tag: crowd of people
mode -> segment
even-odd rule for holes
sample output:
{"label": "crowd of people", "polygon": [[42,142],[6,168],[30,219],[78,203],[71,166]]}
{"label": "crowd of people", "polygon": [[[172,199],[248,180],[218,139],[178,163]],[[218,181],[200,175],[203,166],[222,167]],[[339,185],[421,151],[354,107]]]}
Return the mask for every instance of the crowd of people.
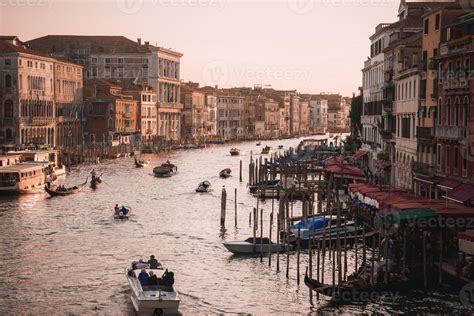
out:
{"label": "crowd of people", "polygon": [[[174,273],[169,271],[166,269],[161,278],[157,277],[154,271],[147,272],[147,269],[157,269],[161,268],[161,265],[155,257],[154,255],[151,255],[149,260],[146,263],[142,258],[137,263],[136,261],[132,262],[132,266],[128,272],[129,276],[137,278],[140,283],[142,287],[147,286],[172,286],[174,283]],[[136,276],[134,270],[140,270],[140,273]]]}

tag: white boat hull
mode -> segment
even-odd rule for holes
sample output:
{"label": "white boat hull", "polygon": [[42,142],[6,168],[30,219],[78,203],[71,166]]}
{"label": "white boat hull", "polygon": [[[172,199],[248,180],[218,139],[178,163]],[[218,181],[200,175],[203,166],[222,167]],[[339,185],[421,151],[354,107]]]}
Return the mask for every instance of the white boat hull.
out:
{"label": "white boat hull", "polygon": [[[178,313],[180,301],[179,295],[174,286],[164,286],[146,287],[143,289],[137,278],[127,275],[127,279],[132,290],[131,300],[135,310],[138,315],[175,315]],[[164,273],[164,269],[146,269],[147,273],[153,271],[157,277],[161,277]],[[141,270],[134,270],[136,276],[139,274]]]}
{"label": "white boat hull", "polygon": [[269,249],[273,254],[279,250],[281,252],[285,251],[287,245],[283,244],[278,245],[276,244],[256,244],[254,249],[253,243],[243,242],[228,242],[223,244],[229,251],[235,254],[256,254],[261,252],[268,253]]}

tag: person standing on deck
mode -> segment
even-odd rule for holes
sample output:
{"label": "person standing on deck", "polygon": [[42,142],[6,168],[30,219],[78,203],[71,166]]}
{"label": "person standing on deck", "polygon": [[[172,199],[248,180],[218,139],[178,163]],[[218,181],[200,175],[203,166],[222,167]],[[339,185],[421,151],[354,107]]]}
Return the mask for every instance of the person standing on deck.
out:
{"label": "person standing on deck", "polygon": [[158,269],[159,263],[153,254],[152,256],[151,254],[149,261],[148,259],[149,266],[150,264],[150,269]]}
{"label": "person standing on deck", "polygon": [[138,279],[142,287],[148,285],[148,279],[149,277],[147,273],[145,268],[142,268],[140,274],[138,275]]}

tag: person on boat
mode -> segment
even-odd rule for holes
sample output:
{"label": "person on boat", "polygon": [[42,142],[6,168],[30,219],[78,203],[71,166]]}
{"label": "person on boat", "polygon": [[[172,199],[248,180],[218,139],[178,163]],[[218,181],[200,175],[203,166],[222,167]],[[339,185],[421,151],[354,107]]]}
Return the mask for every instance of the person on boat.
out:
{"label": "person on boat", "polygon": [[138,279],[143,288],[143,286],[145,286],[149,285],[148,283],[148,279],[149,277],[147,273],[145,268],[142,268],[140,274],[139,272]]}
{"label": "person on boat", "polygon": [[128,214],[128,210],[123,204],[120,210],[124,215],[127,215]]}
{"label": "person on boat", "polygon": [[148,285],[151,286],[157,286],[158,284],[158,279],[156,275],[155,275],[153,271],[150,271],[149,274],[148,281]]}
{"label": "person on boat", "polygon": [[114,211],[117,216],[119,212],[119,208],[117,203],[114,208]]}
{"label": "person on boat", "polygon": [[142,269],[148,267],[148,264],[143,261],[143,259],[139,259],[139,263],[138,261],[135,265],[135,269]]}
{"label": "person on boat", "polygon": [[51,188],[51,186],[53,182],[52,178],[49,176],[48,175],[47,184],[48,188]]}
{"label": "person on boat", "polygon": [[92,179],[95,179],[96,177],[96,173],[95,169],[92,169],[91,174]]}
{"label": "person on boat", "polygon": [[150,269],[158,269],[159,263],[157,259],[156,260],[154,255],[151,255],[149,261],[148,259],[148,263],[150,267]]}

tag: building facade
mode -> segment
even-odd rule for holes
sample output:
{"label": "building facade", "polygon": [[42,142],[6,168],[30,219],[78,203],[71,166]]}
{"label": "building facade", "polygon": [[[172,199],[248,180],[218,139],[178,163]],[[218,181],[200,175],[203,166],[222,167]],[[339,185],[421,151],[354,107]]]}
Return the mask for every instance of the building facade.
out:
{"label": "building facade", "polygon": [[225,141],[230,140],[235,140],[243,137],[243,104],[244,98],[239,96],[221,95],[217,95],[217,134],[220,139]]}
{"label": "building facade", "polygon": [[328,124],[327,119],[328,121],[328,103],[327,99],[312,98],[309,102],[310,118],[310,131],[313,133],[326,133]]}

